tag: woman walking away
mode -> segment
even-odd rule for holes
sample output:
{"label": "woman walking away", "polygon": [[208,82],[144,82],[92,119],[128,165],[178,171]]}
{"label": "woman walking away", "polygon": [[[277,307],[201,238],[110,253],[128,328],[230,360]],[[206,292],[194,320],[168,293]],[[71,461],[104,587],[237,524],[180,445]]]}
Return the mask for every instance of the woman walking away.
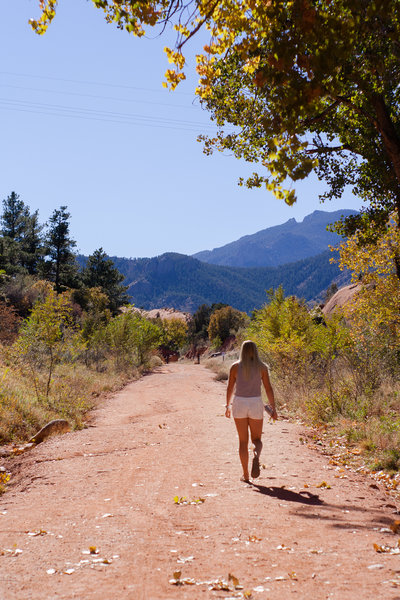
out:
{"label": "woman walking away", "polygon": [[239,361],[233,364],[230,371],[227,389],[226,409],[225,416],[231,418],[230,402],[235,387],[235,392],[232,404],[232,412],[235,422],[239,438],[239,454],[243,470],[242,481],[249,482],[249,473],[248,464],[249,460],[248,445],[250,428],[251,439],[254,446],[254,453],[251,472],[251,478],[257,478],[260,474],[260,465],[259,461],[262,448],[261,440],[264,408],[261,396],[261,382],[262,382],[272,409],[271,417],[277,419],[274,396],[269,377],[267,366],[260,360],[256,344],[248,339],[242,343]]}

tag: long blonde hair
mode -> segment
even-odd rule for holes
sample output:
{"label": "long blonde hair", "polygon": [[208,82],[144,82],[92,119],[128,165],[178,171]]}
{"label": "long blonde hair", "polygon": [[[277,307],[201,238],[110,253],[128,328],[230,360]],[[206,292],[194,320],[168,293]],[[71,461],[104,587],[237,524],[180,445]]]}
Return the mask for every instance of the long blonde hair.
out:
{"label": "long blonde hair", "polygon": [[255,343],[251,340],[247,340],[243,342],[240,350],[239,363],[241,365],[245,379],[248,380],[253,376],[259,372],[264,365],[264,363],[260,360],[257,347]]}

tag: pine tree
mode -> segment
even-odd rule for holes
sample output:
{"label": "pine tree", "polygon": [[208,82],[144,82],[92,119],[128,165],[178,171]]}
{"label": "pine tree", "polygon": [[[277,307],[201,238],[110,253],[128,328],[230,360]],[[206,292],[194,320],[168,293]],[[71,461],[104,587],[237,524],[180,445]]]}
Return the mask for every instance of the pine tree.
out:
{"label": "pine tree", "polygon": [[126,294],[128,287],[121,284],[125,278],[115,266],[113,261],[108,258],[103,248],[98,248],[89,258],[83,270],[82,274],[83,284],[90,288],[99,287],[106,294],[109,300],[109,307],[112,312],[116,313],[118,308],[129,301],[129,296]]}
{"label": "pine tree", "polygon": [[3,267],[8,274],[13,275],[24,270],[21,264],[21,249],[20,244],[23,234],[27,217],[30,212],[18,195],[13,191],[7,198],[3,200],[3,212],[0,219],[2,225],[1,230],[2,237],[1,242],[1,262]]}
{"label": "pine tree", "polygon": [[47,259],[42,268],[44,276],[55,283],[55,288],[58,293],[67,287],[79,287],[78,267],[73,249],[77,243],[70,237],[69,226],[70,213],[67,213],[67,206],[62,206],[58,209],[55,209],[49,220],[49,228],[47,233],[45,242]]}
{"label": "pine tree", "polygon": [[15,192],[12,192],[3,202],[3,213],[0,220],[2,225],[1,232],[2,236],[1,241],[1,264],[8,274],[13,275],[17,273],[29,274],[36,275],[39,263],[43,260],[44,251],[43,244],[43,239],[41,233],[43,226],[39,224],[38,215],[38,210],[31,215],[29,209]]}
{"label": "pine tree", "polygon": [[29,215],[29,210],[16,192],[13,191],[3,202],[3,213],[1,218],[2,226],[1,232],[3,236],[20,243],[23,236],[26,224],[26,220]]}
{"label": "pine tree", "polygon": [[43,244],[43,238],[42,234],[43,226],[39,222],[37,209],[33,214],[28,215],[25,220],[25,227],[21,241],[21,263],[24,268],[29,274],[34,275],[38,272],[39,267],[43,260],[45,251]]}

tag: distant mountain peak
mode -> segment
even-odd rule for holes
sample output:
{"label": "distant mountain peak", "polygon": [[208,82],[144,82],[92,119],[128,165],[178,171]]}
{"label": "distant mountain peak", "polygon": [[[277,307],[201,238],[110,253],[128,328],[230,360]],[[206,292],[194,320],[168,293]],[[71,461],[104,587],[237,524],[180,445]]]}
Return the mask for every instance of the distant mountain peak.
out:
{"label": "distant mountain peak", "polygon": [[344,216],[356,213],[348,208],[332,212],[317,210],[305,217],[302,222],[297,222],[295,218],[291,218],[283,224],[270,227],[249,235],[244,236],[237,240],[220,247],[195,253],[193,257],[203,262],[222,266],[255,267],[270,266],[274,267],[315,256],[328,249],[329,245],[336,245],[342,240],[338,235],[326,230],[328,225]]}

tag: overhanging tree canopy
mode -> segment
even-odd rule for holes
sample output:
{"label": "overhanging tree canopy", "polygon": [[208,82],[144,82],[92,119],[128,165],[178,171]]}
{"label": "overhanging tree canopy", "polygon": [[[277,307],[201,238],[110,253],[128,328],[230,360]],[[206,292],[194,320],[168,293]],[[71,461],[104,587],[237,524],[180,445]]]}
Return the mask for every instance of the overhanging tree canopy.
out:
{"label": "overhanging tree canopy", "polygon": [[[173,24],[177,32],[176,49],[165,49],[176,70],[167,70],[166,78],[173,89],[183,77],[184,59],[182,55],[183,46],[202,26],[210,31],[210,42],[198,56],[199,86],[197,92],[219,127],[219,133],[213,138],[204,138],[206,153],[215,149],[233,151],[236,157],[259,164],[263,169],[244,182],[250,187],[265,186],[290,205],[297,199],[290,183],[306,177],[313,171],[328,184],[327,198],[340,197],[346,184],[352,186],[354,193],[366,201],[367,207],[362,214],[347,221],[345,233],[362,227],[369,236],[374,226],[385,224],[391,211],[400,211],[400,0],[191,0],[132,1],[116,0],[92,0],[95,6],[104,10],[107,20],[140,36],[146,26]],[[31,22],[37,33],[42,33],[55,14],[56,0],[42,0],[42,19]],[[233,134],[224,132],[225,125],[234,126]]]}

